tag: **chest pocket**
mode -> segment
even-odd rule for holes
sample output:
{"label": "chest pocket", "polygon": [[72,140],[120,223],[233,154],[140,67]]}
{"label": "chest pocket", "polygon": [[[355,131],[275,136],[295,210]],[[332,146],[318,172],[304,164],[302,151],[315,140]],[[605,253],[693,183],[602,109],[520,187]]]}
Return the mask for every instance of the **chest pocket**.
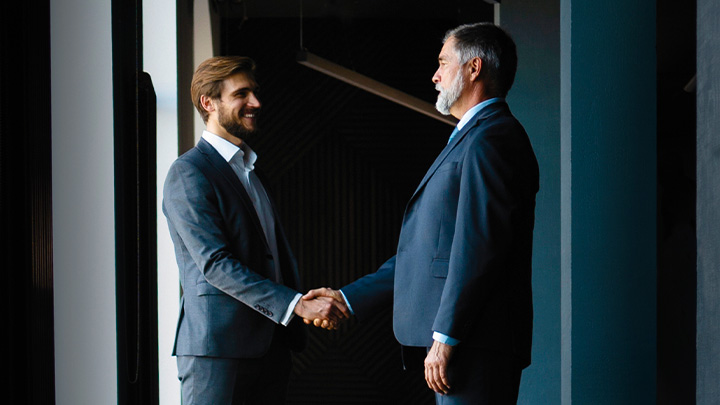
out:
{"label": "chest pocket", "polygon": [[431,276],[439,278],[446,278],[448,273],[449,263],[449,259],[434,259],[431,264]]}
{"label": "chest pocket", "polygon": [[458,162],[447,162],[438,167],[436,174],[439,173],[447,171],[456,169],[458,165]]}

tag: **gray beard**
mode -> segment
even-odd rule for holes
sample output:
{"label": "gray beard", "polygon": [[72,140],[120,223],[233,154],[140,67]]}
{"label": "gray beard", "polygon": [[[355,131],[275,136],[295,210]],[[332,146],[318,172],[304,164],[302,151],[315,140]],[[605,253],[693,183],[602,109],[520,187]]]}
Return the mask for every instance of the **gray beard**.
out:
{"label": "gray beard", "polygon": [[436,90],[440,91],[435,106],[440,113],[444,115],[450,115],[450,109],[459,98],[464,87],[461,72],[458,71],[454,80],[449,89],[443,89],[439,83],[435,85]]}

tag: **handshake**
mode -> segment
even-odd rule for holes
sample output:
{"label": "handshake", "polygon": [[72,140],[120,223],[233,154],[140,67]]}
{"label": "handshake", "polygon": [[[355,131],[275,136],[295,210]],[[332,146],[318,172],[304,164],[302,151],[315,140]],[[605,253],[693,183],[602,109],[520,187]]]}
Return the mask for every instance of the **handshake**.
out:
{"label": "handshake", "polygon": [[318,288],[308,292],[299,300],[294,309],[294,313],[303,318],[305,324],[312,324],[317,327],[330,330],[336,329],[342,321],[349,318],[351,313],[340,291],[327,288]]}

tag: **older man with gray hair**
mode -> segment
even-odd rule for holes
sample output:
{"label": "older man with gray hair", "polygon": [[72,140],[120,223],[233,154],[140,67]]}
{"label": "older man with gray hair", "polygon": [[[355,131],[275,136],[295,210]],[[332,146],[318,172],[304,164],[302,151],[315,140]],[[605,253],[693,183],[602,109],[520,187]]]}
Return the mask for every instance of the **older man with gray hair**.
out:
{"label": "older man with gray hair", "polygon": [[505,31],[488,22],[459,26],[448,32],[438,59],[439,66],[432,79],[439,93],[436,107],[441,113],[452,115],[460,120],[445,146],[420,183],[406,208],[396,254],[376,271],[338,290],[316,289],[303,297],[309,299],[323,295],[345,303],[361,322],[385,307],[393,306],[393,326],[396,338],[403,346],[426,347],[425,376],[428,387],[435,391],[437,404],[511,404],[517,401],[522,369],[530,364],[532,325],[531,263],[535,199],[540,184],[537,161],[525,129],[511,113],[505,98],[513,83],[517,65],[516,45]]}

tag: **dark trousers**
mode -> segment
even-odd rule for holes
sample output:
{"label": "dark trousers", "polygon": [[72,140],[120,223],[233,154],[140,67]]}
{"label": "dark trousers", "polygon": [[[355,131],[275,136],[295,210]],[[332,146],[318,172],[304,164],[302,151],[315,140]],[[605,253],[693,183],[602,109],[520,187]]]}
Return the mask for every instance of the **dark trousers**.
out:
{"label": "dark trousers", "polygon": [[516,404],[518,396],[522,368],[518,366],[516,360],[509,356],[480,349],[459,346],[451,359],[448,369],[448,376],[451,389],[448,395],[435,394],[437,405],[495,405]]}
{"label": "dark trousers", "polygon": [[272,343],[271,347],[265,356],[255,359],[239,359],[191,356],[178,356],[178,377],[181,381],[182,405],[250,405],[257,404],[280,405],[285,403],[287,389],[291,367],[291,355],[283,339],[275,338]]}

